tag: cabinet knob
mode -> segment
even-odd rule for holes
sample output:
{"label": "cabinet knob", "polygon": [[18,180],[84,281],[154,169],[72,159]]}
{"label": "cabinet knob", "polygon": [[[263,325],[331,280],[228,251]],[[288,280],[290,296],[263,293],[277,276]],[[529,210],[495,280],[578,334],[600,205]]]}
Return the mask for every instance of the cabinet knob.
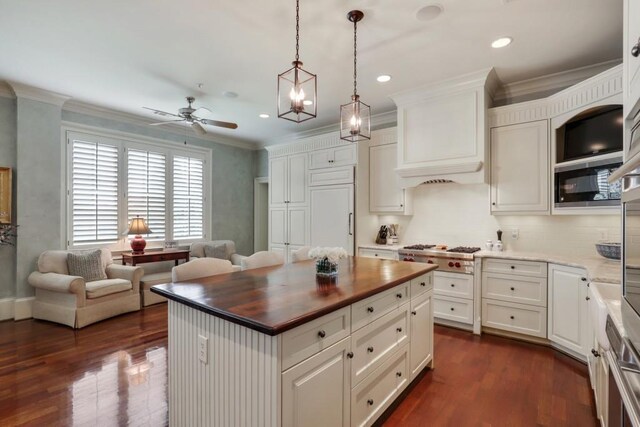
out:
{"label": "cabinet knob", "polygon": [[589,301],[590,299],[589,295],[588,297],[587,295],[585,298],[586,301]]}
{"label": "cabinet knob", "polygon": [[634,57],[638,57],[640,54],[640,38],[638,41],[633,47],[631,51],[631,55]]}
{"label": "cabinet knob", "polygon": [[426,283],[425,282],[421,282],[420,285],[420,286],[425,287],[426,285]]}
{"label": "cabinet knob", "polygon": [[514,320],[515,318],[512,314],[510,317],[511,320]]}
{"label": "cabinet knob", "polygon": [[492,205],[495,206],[496,204],[497,203],[493,202]]}
{"label": "cabinet knob", "polygon": [[401,299],[403,295],[401,293],[397,293],[399,294],[396,294],[396,297],[399,299]]}
{"label": "cabinet knob", "polygon": [[453,311],[454,311],[454,307],[451,307],[450,310]]}
{"label": "cabinet knob", "polygon": [[600,353],[596,350],[595,349],[591,349],[591,353],[592,353],[594,357],[600,357]]}
{"label": "cabinet knob", "polygon": [[318,333],[318,335],[320,338],[324,338],[326,336],[326,332],[324,330],[320,330]]}
{"label": "cabinet knob", "polygon": [[449,286],[454,287],[455,287],[455,283],[454,285],[453,283]]}
{"label": "cabinet knob", "polygon": [[510,266],[511,269],[515,269],[515,266],[511,265],[513,266]]}
{"label": "cabinet knob", "polygon": [[402,204],[400,204],[401,209],[404,205]]}
{"label": "cabinet knob", "polygon": [[587,280],[587,278],[585,277],[581,277],[581,281],[586,282]]}
{"label": "cabinet knob", "polygon": [[346,354],[347,358],[352,359],[354,357],[354,353],[353,352],[349,352]]}
{"label": "cabinet knob", "polygon": [[511,287],[510,289],[511,291],[515,291],[515,287]]}
{"label": "cabinet knob", "polygon": [[371,346],[367,348],[367,352],[372,353],[374,350],[375,349]]}
{"label": "cabinet knob", "polygon": [[368,399],[367,402],[368,405],[371,406],[375,403],[374,402],[372,399]]}
{"label": "cabinet knob", "polygon": [[398,377],[402,377],[402,372],[396,372],[396,376]]}
{"label": "cabinet knob", "polygon": [[374,308],[372,307],[368,307],[367,310],[369,313],[373,313],[374,312]]}
{"label": "cabinet knob", "polygon": [[411,314],[415,316],[416,314],[417,316],[417,312],[416,311],[412,311]]}
{"label": "cabinet knob", "polygon": [[398,332],[402,332],[402,328],[400,327],[399,327],[395,330]]}

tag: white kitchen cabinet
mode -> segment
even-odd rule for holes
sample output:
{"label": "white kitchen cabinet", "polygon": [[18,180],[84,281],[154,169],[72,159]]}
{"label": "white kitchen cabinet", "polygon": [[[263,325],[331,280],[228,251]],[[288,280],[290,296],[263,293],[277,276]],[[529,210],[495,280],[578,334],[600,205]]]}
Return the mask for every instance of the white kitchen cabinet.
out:
{"label": "white kitchen cabinet", "polygon": [[587,295],[588,293],[586,273],[583,269],[553,264],[549,264],[548,282],[548,339],[559,346],[574,353],[585,361],[587,353],[592,347],[588,336],[589,326],[588,315],[589,311]]}
{"label": "white kitchen cabinet", "polygon": [[269,202],[270,206],[284,206],[288,198],[288,175],[287,171],[288,159],[287,157],[279,157],[277,158],[273,158],[269,160]]}
{"label": "white kitchen cabinet", "polygon": [[313,187],[309,188],[310,198],[310,245],[315,246],[343,247],[350,255],[354,255],[354,184],[335,185]]}
{"label": "white kitchen cabinet", "polygon": [[413,380],[433,358],[433,291],[431,290],[422,294],[416,298],[412,298],[411,305],[410,328],[410,361],[411,379]]}
{"label": "white kitchen cabinet", "polygon": [[346,338],[282,373],[282,427],[297,427],[350,426],[351,413],[350,360],[347,355],[350,351],[350,338]]}
{"label": "white kitchen cabinet", "polygon": [[313,151],[309,153],[309,169],[314,169],[334,167],[353,165],[357,163],[357,145],[351,143],[336,147],[322,150]]}
{"label": "white kitchen cabinet", "polygon": [[398,260],[399,258],[398,251],[394,249],[380,248],[368,248],[360,247],[358,252],[358,256],[364,257],[393,260]]}
{"label": "white kitchen cabinet", "polygon": [[398,181],[398,177],[395,171],[397,164],[397,143],[391,144],[378,145],[369,147],[369,168],[370,212],[375,213],[384,213],[408,215],[412,214],[410,207],[411,202],[406,200],[408,195],[406,190],[400,187]]}
{"label": "white kitchen cabinet", "polygon": [[632,56],[632,50],[636,44],[640,43],[640,2],[637,0],[624,0],[624,9],[623,62],[624,86],[623,93],[625,112],[631,120],[635,115],[640,107],[640,56]]}
{"label": "white kitchen cabinet", "polygon": [[281,252],[286,262],[292,262],[292,253],[301,247],[306,246],[308,241],[309,217],[309,208],[305,207],[284,207],[282,208],[271,208],[269,213],[270,219],[270,250]]}
{"label": "white kitchen cabinet", "polygon": [[499,127],[491,129],[491,214],[510,214],[514,213],[545,214],[549,213],[549,133],[547,120],[541,120],[532,122]]}

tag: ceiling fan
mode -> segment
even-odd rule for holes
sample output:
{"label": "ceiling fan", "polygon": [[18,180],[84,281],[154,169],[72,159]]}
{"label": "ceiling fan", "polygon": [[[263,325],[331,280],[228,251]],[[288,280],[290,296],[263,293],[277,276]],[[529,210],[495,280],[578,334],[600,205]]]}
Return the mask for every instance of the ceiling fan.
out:
{"label": "ceiling fan", "polygon": [[201,136],[207,134],[206,129],[201,125],[203,124],[231,129],[235,129],[239,126],[235,123],[213,120],[197,117],[203,112],[211,112],[208,108],[203,107],[193,108],[191,104],[195,101],[195,97],[190,96],[186,98],[189,107],[180,108],[177,114],[170,113],[146,107],[142,107],[151,111],[155,114],[165,117],[177,118],[177,119],[154,123],[149,124],[155,126],[173,123],[184,122],[189,123],[195,132],[197,134]]}

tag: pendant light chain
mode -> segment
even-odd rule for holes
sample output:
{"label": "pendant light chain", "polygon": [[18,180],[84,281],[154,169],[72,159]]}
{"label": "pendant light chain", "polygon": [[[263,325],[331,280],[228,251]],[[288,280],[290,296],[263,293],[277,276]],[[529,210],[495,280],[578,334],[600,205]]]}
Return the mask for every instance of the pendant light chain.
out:
{"label": "pendant light chain", "polygon": [[299,60],[299,0],[296,0],[296,52],[295,59],[297,63]]}
{"label": "pendant light chain", "polygon": [[354,20],[354,74],[353,72],[354,80],[354,96],[358,95],[357,94],[357,20]]}

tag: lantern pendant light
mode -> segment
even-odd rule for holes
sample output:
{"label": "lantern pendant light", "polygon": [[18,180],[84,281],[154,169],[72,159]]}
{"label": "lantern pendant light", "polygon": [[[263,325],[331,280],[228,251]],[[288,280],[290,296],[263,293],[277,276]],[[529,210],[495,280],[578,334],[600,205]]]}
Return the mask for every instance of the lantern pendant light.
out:
{"label": "lantern pendant light", "polygon": [[350,103],[341,106],[341,115],[340,138],[347,141],[354,142],[362,140],[369,140],[371,136],[370,133],[371,113],[370,106],[362,102],[357,92],[357,23],[362,20],[364,16],[363,12],[356,10],[352,10],[347,15],[348,20],[354,23],[354,90]]}
{"label": "lantern pendant light", "polygon": [[316,117],[317,111],[317,76],[307,71],[302,68],[303,64],[299,59],[299,0],[296,0],[296,52],[295,59],[292,63],[293,67],[279,75],[277,87],[278,95],[278,117],[299,123]]}

